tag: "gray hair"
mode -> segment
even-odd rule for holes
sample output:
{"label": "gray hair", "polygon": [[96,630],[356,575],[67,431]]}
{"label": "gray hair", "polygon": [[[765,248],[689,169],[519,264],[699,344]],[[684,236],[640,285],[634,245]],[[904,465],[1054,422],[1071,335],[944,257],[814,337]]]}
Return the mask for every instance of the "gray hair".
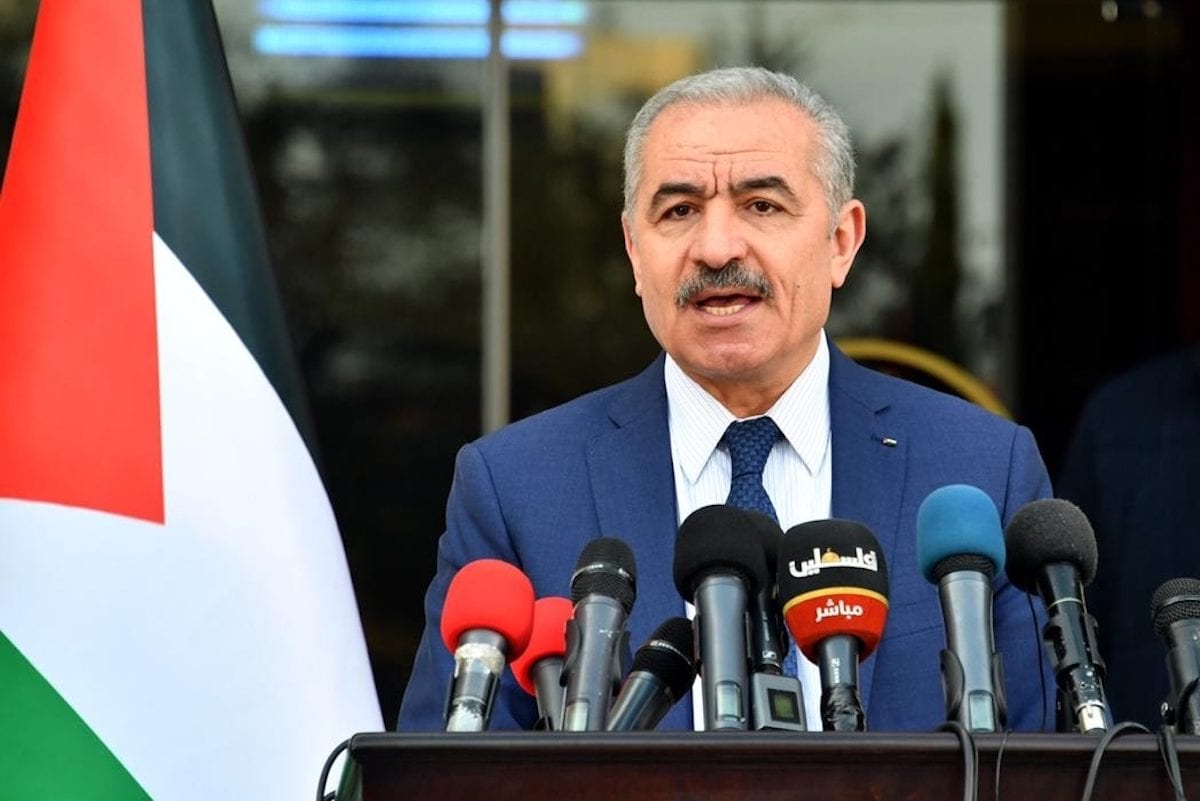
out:
{"label": "gray hair", "polygon": [[794,105],[816,123],[822,135],[812,169],[823,185],[833,229],[843,205],[852,198],[855,173],[855,161],[848,128],[833,108],[815,91],[788,75],[757,67],[733,67],[712,70],[683,78],[660,90],[644,104],[633,120],[627,134],[624,155],[624,206],[627,214],[633,215],[636,192],[642,176],[645,141],[652,123],[667,108],[680,104],[713,105],[725,104],[736,105],[767,99],[778,99]]}

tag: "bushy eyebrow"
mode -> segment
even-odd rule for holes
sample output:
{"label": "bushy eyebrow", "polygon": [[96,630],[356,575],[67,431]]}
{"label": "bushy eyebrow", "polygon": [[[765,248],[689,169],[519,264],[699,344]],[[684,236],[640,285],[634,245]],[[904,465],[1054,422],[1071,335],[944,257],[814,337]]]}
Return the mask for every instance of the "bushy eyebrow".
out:
{"label": "bushy eyebrow", "polygon": [[795,194],[785,179],[779,176],[763,176],[745,179],[734,184],[732,190],[735,195],[739,195],[766,189],[772,189],[780,191],[792,199],[797,199]]}
{"label": "bushy eyebrow", "polygon": [[693,197],[703,196],[705,190],[698,185],[686,182],[666,182],[661,184],[652,197],[648,208],[653,214],[667,199],[678,196]]}

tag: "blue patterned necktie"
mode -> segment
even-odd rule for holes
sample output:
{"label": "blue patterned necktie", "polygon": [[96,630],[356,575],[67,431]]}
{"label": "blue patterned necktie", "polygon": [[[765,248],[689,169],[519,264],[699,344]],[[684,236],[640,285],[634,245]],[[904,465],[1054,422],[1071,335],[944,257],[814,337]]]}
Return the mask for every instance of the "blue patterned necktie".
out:
{"label": "blue patterned necktie", "polygon": [[722,439],[728,449],[731,460],[732,474],[730,491],[726,503],[731,506],[763,513],[778,523],[778,518],[772,503],[762,483],[763,470],[769,454],[781,433],[774,421],[767,417],[761,417],[750,420],[730,423]]}
{"label": "blue patterned necktie", "polygon": [[[762,513],[778,523],[778,516],[762,482],[764,466],[773,447],[782,434],[772,419],[765,416],[746,421],[730,423],[722,440],[728,449],[731,460],[731,487],[726,503],[731,506]],[[798,676],[794,647],[787,647],[782,670],[786,676]]]}

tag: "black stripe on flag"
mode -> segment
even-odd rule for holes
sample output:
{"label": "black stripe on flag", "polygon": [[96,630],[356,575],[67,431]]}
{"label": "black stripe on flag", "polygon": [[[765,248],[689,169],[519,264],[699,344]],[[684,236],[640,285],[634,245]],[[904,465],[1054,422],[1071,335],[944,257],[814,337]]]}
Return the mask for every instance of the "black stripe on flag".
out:
{"label": "black stripe on flag", "polygon": [[155,229],[228,320],[276,390],[316,460],[316,444],[277,289],[250,164],[215,15],[209,0],[143,0]]}

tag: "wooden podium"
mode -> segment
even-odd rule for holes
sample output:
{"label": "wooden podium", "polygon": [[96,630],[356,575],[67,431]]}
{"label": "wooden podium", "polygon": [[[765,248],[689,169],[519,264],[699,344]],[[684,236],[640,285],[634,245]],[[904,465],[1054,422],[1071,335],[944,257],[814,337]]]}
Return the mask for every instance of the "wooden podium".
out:
{"label": "wooden podium", "polygon": [[[705,732],[583,734],[516,732],[472,734],[360,734],[352,737],[338,801],[481,798],[562,801],[613,799],[710,801],[888,799],[944,801],[963,798],[964,755],[954,734]],[[1009,801],[1080,799],[1099,737],[1070,734],[975,735],[978,752],[978,800],[992,801],[999,770],[999,798]],[[1114,739],[1105,750],[1091,797],[1096,801],[1173,801],[1174,796],[1156,736],[1133,734]],[[1200,800],[1200,737],[1175,738],[1185,792]]]}

